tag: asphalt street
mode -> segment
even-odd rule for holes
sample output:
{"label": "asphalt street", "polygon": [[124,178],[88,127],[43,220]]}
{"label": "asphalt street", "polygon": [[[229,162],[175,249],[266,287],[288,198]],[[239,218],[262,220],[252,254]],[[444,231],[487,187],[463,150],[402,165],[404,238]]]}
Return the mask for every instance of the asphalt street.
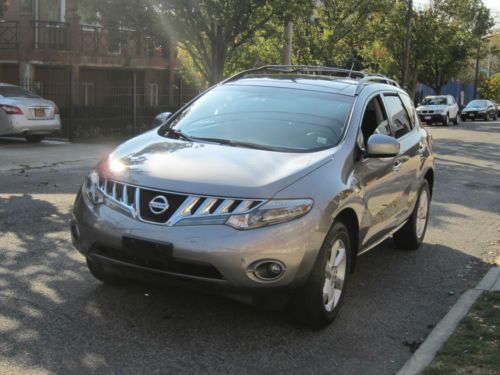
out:
{"label": "asphalt street", "polygon": [[38,145],[27,144],[21,140],[0,139],[0,374],[159,373],[238,373],[393,374],[399,369],[464,291],[474,286],[499,256],[500,220],[500,122],[467,122],[455,127],[431,127],[437,160],[437,170],[430,222],[425,243],[417,252],[397,250],[389,240],[359,258],[356,272],[351,279],[344,306],[335,322],[324,330],[316,331],[292,324],[283,313],[264,311],[226,299],[174,288],[161,288],[144,285],[114,287],[101,284],[90,275],[81,256],[72,248],[68,226],[74,196],[87,172],[99,158],[111,149],[111,145],[82,145],[45,141]]}

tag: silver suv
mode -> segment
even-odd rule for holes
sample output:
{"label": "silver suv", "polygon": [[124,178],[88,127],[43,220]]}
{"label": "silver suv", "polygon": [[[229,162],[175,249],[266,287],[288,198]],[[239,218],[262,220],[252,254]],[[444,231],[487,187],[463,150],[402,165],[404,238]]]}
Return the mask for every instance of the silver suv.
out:
{"label": "silver suv", "polygon": [[267,66],[243,72],[213,87],[169,117],[160,127],[127,141],[98,164],[88,176],[75,201],[71,229],[74,245],[86,258],[90,271],[100,281],[114,283],[130,278],[173,283],[224,292],[230,296],[275,308],[289,306],[296,319],[313,326],[324,326],[334,319],[342,303],[350,273],[354,271],[357,257],[392,235],[398,247],[416,250],[424,239],[434,178],[434,161],[430,135],[421,127],[410,98],[395,82],[383,77],[339,69],[302,66]]}

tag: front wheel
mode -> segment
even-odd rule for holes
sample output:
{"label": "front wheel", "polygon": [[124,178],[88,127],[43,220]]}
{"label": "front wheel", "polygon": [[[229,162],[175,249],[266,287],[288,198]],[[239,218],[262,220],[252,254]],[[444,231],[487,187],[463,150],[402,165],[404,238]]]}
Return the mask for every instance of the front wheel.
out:
{"label": "front wheel", "polygon": [[314,328],[320,328],[325,326],[334,320],[343,302],[344,295],[350,268],[350,263],[351,247],[348,230],[342,222],[335,222],[330,230],[322,247],[318,254],[316,261],[308,281],[305,285],[296,292],[290,304],[293,316],[300,322]]}
{"label": "front wheel", "polygon": [[426,232],[428,221],[430,202],[431,195],[428,182],[425,179],[424,182],[420,189],[417,201],[414,209],[411,215],[405,225],[395,233],[394,232],[393,238],[396,246],[403,249],[414,250],[418,249],[422,243]]}
{"label": "front wheel", "polygon": [[449,126],[449,115],[447,114],[444,120],[443,125],[445,126]]}
{"label": "front wheel", "polygon": [[454,119],[453,122],[454,125],[457,126],[459,122],[459,118],[458,114],[457,114]]}

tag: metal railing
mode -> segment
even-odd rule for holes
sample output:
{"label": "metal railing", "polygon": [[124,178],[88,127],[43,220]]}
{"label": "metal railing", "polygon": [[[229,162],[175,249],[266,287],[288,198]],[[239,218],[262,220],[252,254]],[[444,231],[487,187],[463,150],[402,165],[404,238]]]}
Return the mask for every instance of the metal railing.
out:
{"label": "metal railing", "polygon": [[18,21],[0,21],[0,49],[18,49]]}
{"label": "metal railing", "polygon": [[169,50],[168,43],[150,35],[142,35],[138,32],[130,29],[111,30],[95,25],[81,25],[81,49],[84,54],[116,55],[132,57],[147,56],[154,56],[168,58]]}
{"label": "metal railing", "polygon": [[63,22],[43,21],[32,21],[34,32],[34,49],[68,50],[68,23]]}

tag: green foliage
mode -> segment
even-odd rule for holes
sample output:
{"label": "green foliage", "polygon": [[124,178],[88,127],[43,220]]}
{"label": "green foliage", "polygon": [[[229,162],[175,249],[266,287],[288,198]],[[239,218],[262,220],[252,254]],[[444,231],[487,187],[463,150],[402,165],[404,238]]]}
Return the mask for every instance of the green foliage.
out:
{"label": "green foliage", "polygon": [[500,101],[500,72],[490,77],[482,77],[479,86],[478,91],[481,95],[481,97],[487,99],[495,101]]}

